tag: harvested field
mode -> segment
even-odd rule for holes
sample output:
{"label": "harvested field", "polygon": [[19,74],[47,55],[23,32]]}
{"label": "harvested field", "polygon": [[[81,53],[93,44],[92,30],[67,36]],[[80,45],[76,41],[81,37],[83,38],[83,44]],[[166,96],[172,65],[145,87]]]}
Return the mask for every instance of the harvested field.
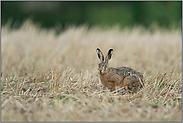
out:
{"label": "harvested field", "polygon": [[[150,121],[158,122],[175,121],[182,122],[182,61],[181,57],[182,53],[182,34],[181,30],[171,30],[155,29],[151,32],[141,27],[135,27],[131,29],[125,29],[121,30],[116,27],[108,29],[102,29],[98,27],[93,27],[89,29],[86,25],[79,27],[70,27],[57,36],[54,30],[41,29],[28,20],[23,25],[20,29],[16,30],[9,29],[8,24],[1,29],[1,62],[1,121],[5,122],[26,121],[38,122],[39,121],[49,122],[54,121],[60,122],[69,121],[94,121],[114,121],[124,122],[131,121],[135,122]],[[126,66],[131,67],[143,73],[145,81],[145,86],[142,90],[135,94],[126,93],[125,95],[118,93],[113,93],[103,86],[100,81],[97,69],[99,60],[95,51],[98,46],[105,55],[110,47],[114,49],[112,58],[109,62],[109,66],[116,67]]]}

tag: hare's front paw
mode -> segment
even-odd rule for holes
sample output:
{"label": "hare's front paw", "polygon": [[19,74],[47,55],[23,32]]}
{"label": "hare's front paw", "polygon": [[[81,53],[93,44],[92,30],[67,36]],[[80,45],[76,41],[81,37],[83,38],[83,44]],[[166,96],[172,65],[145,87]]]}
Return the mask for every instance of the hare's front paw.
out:
{"label": "hare's front paw", "polygon": [[112,86],[107,87],[110,91],[112,88]]}

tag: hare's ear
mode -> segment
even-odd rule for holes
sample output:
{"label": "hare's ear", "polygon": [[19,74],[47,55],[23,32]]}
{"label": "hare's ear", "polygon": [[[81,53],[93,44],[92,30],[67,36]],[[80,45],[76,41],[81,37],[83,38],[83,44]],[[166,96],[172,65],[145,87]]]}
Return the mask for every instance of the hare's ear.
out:
{"label": "hare's ear", "polygon": [[110,49],[108,52],[107,56],[108,60],[110,60],[113,52],[113,49]]}
{"label": "hare's ear", "polygon": [[98,58],[102,61],[100,62],[104,61],[104,57],[102,53],[98,47],[97,50],[96,49],[98,56]]}

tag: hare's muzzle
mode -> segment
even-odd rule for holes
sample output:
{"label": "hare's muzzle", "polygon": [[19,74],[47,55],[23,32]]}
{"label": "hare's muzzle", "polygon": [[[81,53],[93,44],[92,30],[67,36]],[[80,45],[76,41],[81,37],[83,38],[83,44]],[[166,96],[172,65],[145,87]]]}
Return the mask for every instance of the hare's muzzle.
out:
{"label": "hare's muzzle", "polygon": [[99,73],[102,74],[102,70],[99,70]]}

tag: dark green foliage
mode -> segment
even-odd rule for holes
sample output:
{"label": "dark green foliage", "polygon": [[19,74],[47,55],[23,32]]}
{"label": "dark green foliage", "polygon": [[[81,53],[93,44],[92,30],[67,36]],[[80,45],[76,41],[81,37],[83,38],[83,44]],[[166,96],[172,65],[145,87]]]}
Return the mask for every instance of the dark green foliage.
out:
{"label": "dark green foliage", "polygon": [[137,1],[129,2],[120,1],[112,2],[95,2],[97,1],[89,2],[60,2],[55,1],[53,2],[16,2],[2,1],[1,4],[2,12],[2,16],[1,25],[6,24],[10,17],[13,21],[11,26],[15,27],[19,27],[24,20],[28,18],[32,18],[37,24],[37,22],[41,23],[42,27],[46,27],[48,28],[58,26],[59,22],[63,27],[67,26],[71,24],[78,25],[84,24],[86,23],[90,25],[111,26],[118,24],[122,27],[128,26],[132,27],[134,24],[138,25],[142,25],[148,28],[152,23],[156,23],[158,26],[168,28],[174,24],[174,26],[181,26],[180,22],[182,18],[182,1],[154,1],[146,2],[142,1],[138,2]]}

